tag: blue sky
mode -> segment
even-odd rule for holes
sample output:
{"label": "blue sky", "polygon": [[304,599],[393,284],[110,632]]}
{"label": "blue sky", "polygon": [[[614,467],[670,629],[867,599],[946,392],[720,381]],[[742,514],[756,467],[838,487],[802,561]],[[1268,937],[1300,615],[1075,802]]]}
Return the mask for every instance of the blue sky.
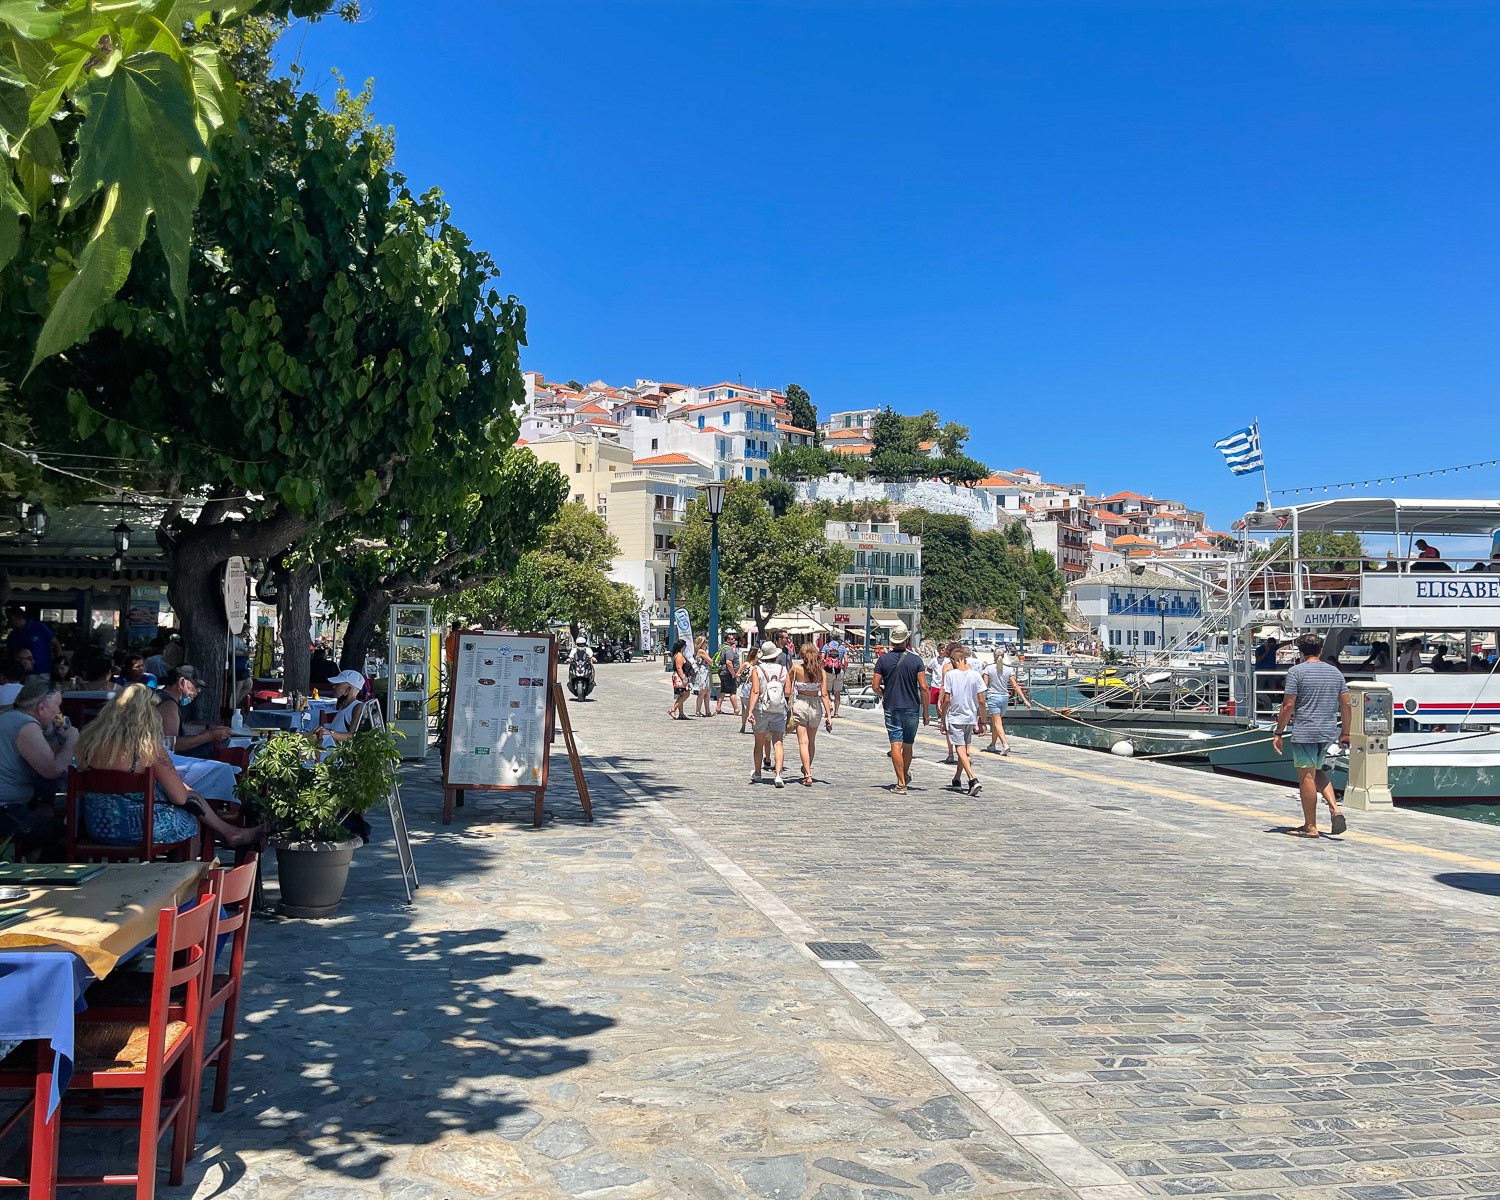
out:
{"label": "blue sky", "polygon": [[[995,467],[1033,467],[1056,479],[1182,498],[1224,526],[1256,499],[1259,477],[1235,480],[1219,462],[1211,442],[1259,416],[1273,489],[1465,463],[1497,453],[1500,339],[1500,8],[1484,3],[1282,2],[1073,3],[633,2],[364,0],[363,23],[293,27],[282,44],[326,95],[330,68],[376,81],[375,115],[397,128],[398,164],[417,187],[441,186],[465,229],[493,255],[530,314],[526,366],[554,378],[803,384],[822,413],[875,404],[938,412],[973,427],[972,452]],[[1397,494],[1500,495],[1500,469],[1384,489]]]}

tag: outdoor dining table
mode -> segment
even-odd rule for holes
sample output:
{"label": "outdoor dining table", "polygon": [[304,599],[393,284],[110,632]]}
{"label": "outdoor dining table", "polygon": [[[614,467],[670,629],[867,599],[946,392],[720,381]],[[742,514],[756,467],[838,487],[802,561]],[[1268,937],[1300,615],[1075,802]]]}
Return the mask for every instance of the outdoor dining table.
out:
{"label": "outdoor dining table", "polygon": [[207,862],[106,864],[98,874],[77,885],[41,885],[29,887],[26,898],[5,905],[25,909],[25,916],[0,930],[0,1042],[38,1041],[46,1044],[37,1059],[29,1196],[35,1198],[55,1195],[56,1161],[59,1126],[57,1112],[73,1063],[74,1015],[84,1007],[84,990],[154,938],[160,911],[192,899],[211,867]]}

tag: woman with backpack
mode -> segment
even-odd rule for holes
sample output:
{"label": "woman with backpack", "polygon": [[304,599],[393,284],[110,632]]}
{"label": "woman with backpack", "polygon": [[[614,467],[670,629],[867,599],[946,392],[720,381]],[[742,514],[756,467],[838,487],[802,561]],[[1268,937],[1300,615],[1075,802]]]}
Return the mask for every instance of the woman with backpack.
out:
{"label": "woman with backpack", "polygon": [[692,666],[687,657],[686,652],[687,642],[679,637],[672,646],[672,684],[674,696],[673,704],[669,709],[669,719],[685,720],[689,719],[683,710],[691,689]]}
{"label": "woman with backpack", "polygon": [[788,717],[787,696],[789,688],[787,670],[779,661],[780,648],[773,642],[768,641],[761,644],[759,659],[751,668],[751,686],[748,705],[754,720],[753,770],[751,783],[762,780],[762,762],[774,757],[774,787],[783,789],[784,742]]}
{"label": "woman with backpack", "polygon": [[830,702],[828,688],[828,674],[824,667],[818,648],[811,641],[802,645],[800,661],[793,666],[790,675],[793,695],[792,724],[795,729],[802,766],[802,786],[812,787],[812,765],[815,755],[815,744],[817,729],[820,723],[831,731]]}

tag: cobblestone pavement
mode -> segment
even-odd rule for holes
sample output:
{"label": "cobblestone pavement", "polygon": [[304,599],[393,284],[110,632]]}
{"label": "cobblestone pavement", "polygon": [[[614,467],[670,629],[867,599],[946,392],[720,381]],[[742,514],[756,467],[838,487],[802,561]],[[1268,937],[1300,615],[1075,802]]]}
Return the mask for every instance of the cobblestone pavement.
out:
{"label": "cobblestone pavement", "polygon": [[[1110,1200],[1169,1195],[1395,1200],[1415,1196],[1500,1196],[1500,830],[1424,815],[1352,815],[1349,837],[1304,844],[1269,831],[1294,817],[1289,792],[1025,741],[1010,760],[981,756],[982,797],[948,793],[940,744],[923,743],[912,795],[892,797],[875,714],[851,713],[820,739],[815,788],[748,786],[749,744],[732,717],[668,724],[659,667],[605,666],[597,701],[573,707],[595,801],[595,824],[584,825],[566,769],[554,770],[550,824],[533,831],[527,802],[476,796],[442,827],[435,754],[403,786],[422,888],[408,907],[387,842],[361,850],[341,915],[333,921],[255,920],[247,1002],[229,1112],[204,1117],[205,1150],[174,1197],[434,1200],[464,1196],[852,1200],[955,1194],[1040,1200]],[[807,942],[866,942],[879,959],[819,962]]]}

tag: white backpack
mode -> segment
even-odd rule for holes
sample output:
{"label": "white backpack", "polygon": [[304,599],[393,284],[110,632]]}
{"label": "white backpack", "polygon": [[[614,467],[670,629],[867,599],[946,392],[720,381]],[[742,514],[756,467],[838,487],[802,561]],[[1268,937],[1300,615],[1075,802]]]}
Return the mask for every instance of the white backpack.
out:
{"label": "white backpack", "polygon": [[769,712],[786,707],[786,669],[779,666],[774,674],[764,668],[758,668],[761,684],[757,705],[757,712]]}

